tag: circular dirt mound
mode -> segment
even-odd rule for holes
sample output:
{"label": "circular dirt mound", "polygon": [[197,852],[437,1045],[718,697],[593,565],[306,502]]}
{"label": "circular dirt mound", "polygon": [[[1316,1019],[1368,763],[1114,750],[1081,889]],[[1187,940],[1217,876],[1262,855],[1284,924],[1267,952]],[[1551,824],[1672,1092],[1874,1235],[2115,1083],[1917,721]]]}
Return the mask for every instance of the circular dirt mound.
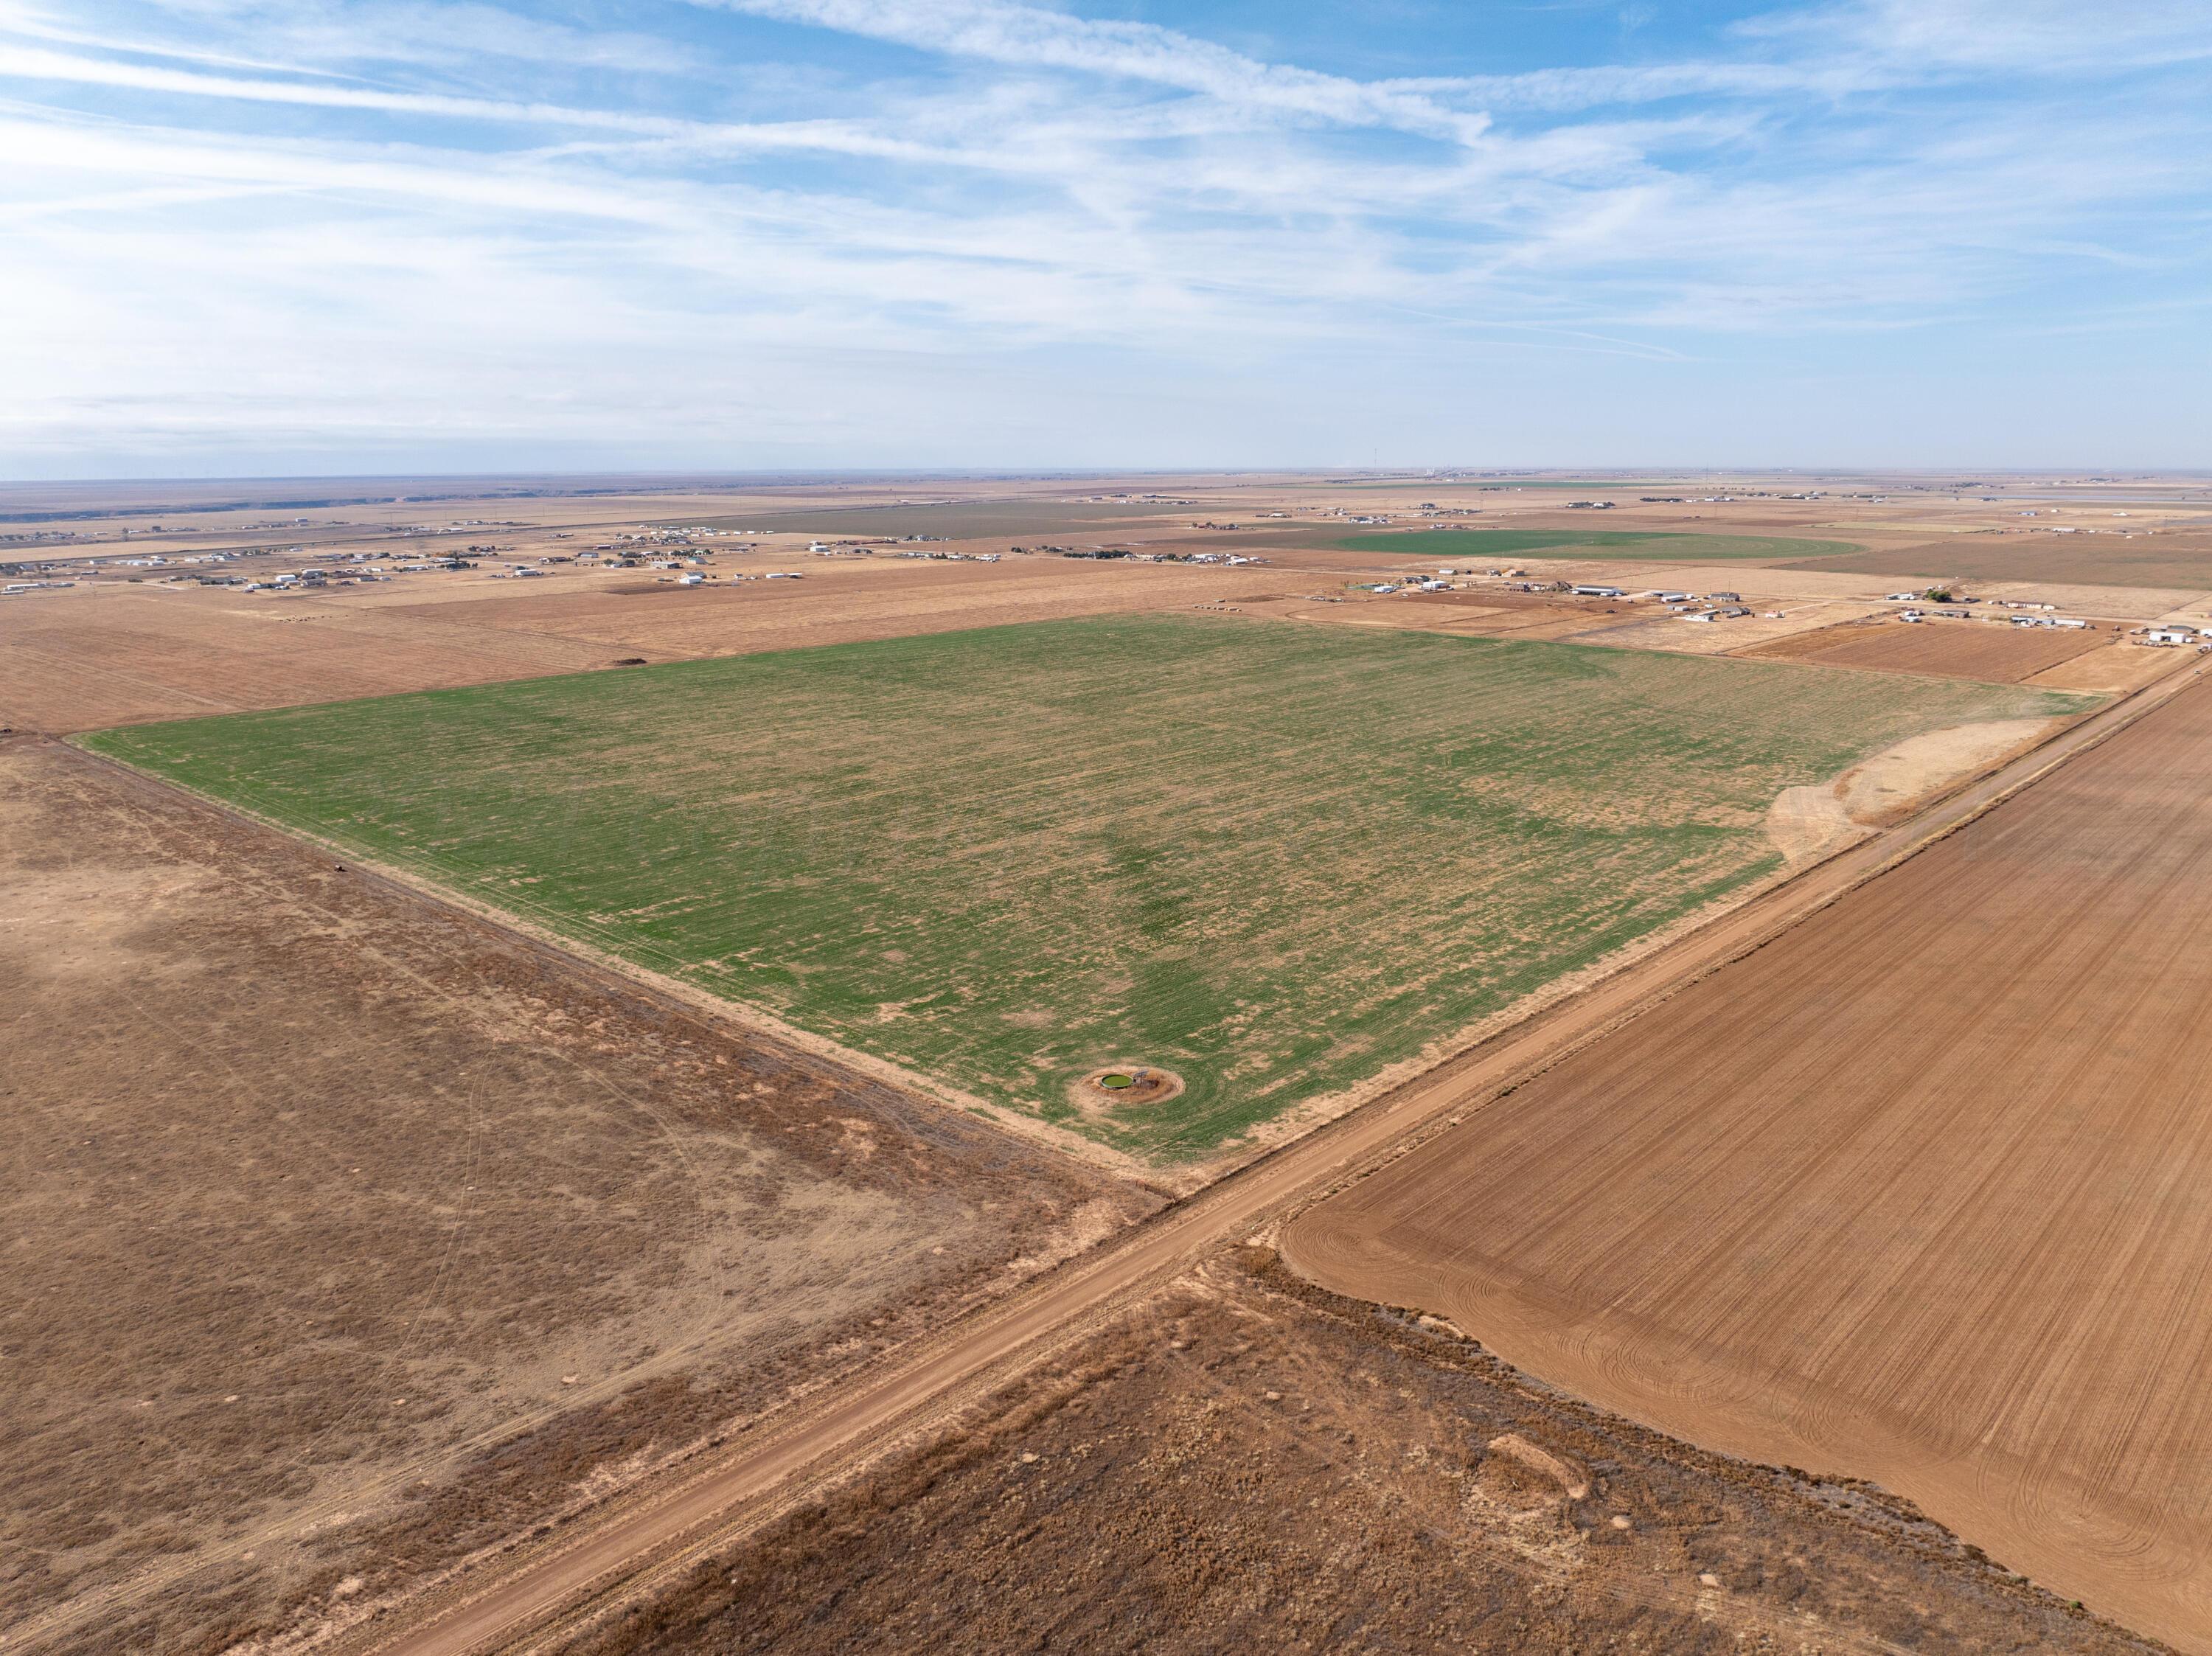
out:
{"label": "circular dirt mound", "polygon": [[1085,1103],[1110,1104],[1119,1107],[1160,1102],[1175,1097],[1183,1090],[1183,1079],[1171,1071],[1152,1065],[1126,1063],[1100,1067],[1083,1077],[1074,1088]]}

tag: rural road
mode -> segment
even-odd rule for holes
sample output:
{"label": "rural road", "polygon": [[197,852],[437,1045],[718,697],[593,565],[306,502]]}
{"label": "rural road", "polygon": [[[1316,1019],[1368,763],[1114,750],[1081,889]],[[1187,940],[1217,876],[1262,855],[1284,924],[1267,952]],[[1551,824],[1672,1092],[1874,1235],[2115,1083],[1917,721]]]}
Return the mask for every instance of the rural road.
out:
{"label": "rural road", "polygon": [[1606,979],[1175,1205],[932,1336],[889,1354],[837,1386],[776,1412],[666,1481],[518,1547],[337,1638],[334,1649],[384,1656],[472,1656],[538,1639],[679,1573],[834,1475],[984,1395],[1018,1371],[1196,1262],[1474,1107],[1796,923],[2201,680],[2207,670],[2191,656],[2166,675],[1986,777],[1780,885]]}

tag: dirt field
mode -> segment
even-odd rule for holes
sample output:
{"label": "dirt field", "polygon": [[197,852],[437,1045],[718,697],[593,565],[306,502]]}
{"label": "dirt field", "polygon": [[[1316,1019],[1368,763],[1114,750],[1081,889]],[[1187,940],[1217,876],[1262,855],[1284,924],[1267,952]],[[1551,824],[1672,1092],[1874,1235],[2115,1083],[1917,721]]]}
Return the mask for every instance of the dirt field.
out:
{"label": "dirt field", "polygon": [[1859,551],[1788,567],[1881,576],[1913,576],[1972,582],[2036,582],[2202,591],[2212,587],[2212,529],[2197,528],[2150,534],[1961,535],[1913,544]]}
{"label": "dirt field", "polygon": [[2124,692],[2148,682],[2171,669],[2161,651],[2121,640],[2118,640],[2043,671],[2027,682],[2035,687],[2101,694]]}
{"label": "dirt field", "polygon": [[[1249,1149],[1241,1136],[1418,1060],[1425,1048],[1761,879],[1781,865],[1765,829],[1777,793],[1828,779],[1875,751],[1942,726],[2068,715],[2087,704],[2048,694],[1552,646],[1190,616],[1015,627],[100,733],[93,745],[922,1077],[970,1102],[1170,1166]],[[1187,1083],[1172,1100],[1120,1108],[1070,1087],[1107,1065],[1159,1065]]]}
{"label": "dirt field", "polygon": [[1964,1652],[2147,1653],[2156,1649],[2008,1578],[1899,1504],[1861,1486],[1827,1484],[1705,1455],[1531,1386],[1463,1342],[1304,1287],[1250,1250],[1213,1264],[975,1414],[969,1424],[721,1556],[655,1601],[563,1647],[566,1656],[635,1656],[635,1653],[1091,1652]]}
{"label": "dirt field", "polygon": [[12,1246],[0,1295],[8,1407],[0,1412],[0,1629],[9,1650],[212,1652],[255,1631],[365,1602],[641,1473],[689,1442],[1015,1281],[1050,1250],[1136,1210],[1140,1198],[982,1127],[763,1041],[738,1039],[403,896],[290,842],[47,743],[0,743],[0,994],[6,1006],[9,1151],[0,1168]]}
{"label": "dirt field", "polygon": [[343,700],[401,690],[482,683],[603,668],[629,656],[659,661],[934,633],[989,624],[1182,606],[1254,589],[1254,571],[1038,558],[997,564],[809,560],[757,558],[759,569],[804,567],[804,579],[686,589],[640,577],[562,575],[529,585],[459,574],[420,578],[414,585],[297,596],[118,585],[64,590],[12,602],[0,629],[0,724],[52,733],[204,713]]}
{"label": "dirt field", "polygon": [[1060,502],[1044,498],[927,504],[873,504],[815,508],[773,508],[706,520],[713,526],[839,537],[927,535],[940,539],[966,541],[1006,537],[1091,540],[1118,537],[1133,530],[1182,529],[1198,514],[1191,508],[1139,503]]}
{"label": "dirt field", "polygon": [[1308,622],[1443,633],[1457,636],[1550,640],[1572,636],[1593,642],[1604,642],[1606,629],[1631,621],[1633,614],[1625,606],[1595,600],[1565,598],[1518,592],[1471,590],[1441,593],[1400,593],[1384,597],[1352,594],[1329,603],[1315,603],[1302,597],[1248,600],[1237,606],[1240,612]]}
{"label": "dirt field", "polygon": [[1490,528],[1463,530],[1417,530],[1408,534],[1370,533],[1343,537],[1331,543],[1346,550],[1380,551],[1475,561],[1557,556],[1583,561],[1685,561],[1823,560],[1862,550],[1856,543],[1738,532],[1726,534],[1602,531],[1578,526],[1568,529],[1534,530]]}
{"label": "dirt field", "polygon": [[2202,779],[2212,763],[2212,684],[2199,683],[2031,789],[1301,1218],[1285,1236],[1288,1256],[1332,1288],[1438,1313],[1544,1378],[1705,1444],[1880,1481],[2037,1580],[2191,1650],[2212,1650],[2212,1258],[2203,1192],[2212,1185],[2212,940],[2200,923],[2212,831]]}
{"label": "dirt field", "polygon": [[1758,646],[1742,652],[1755,658],[1794,660],[1818,664],[2011,683],[2021,682],[2112,641],[2110,628],[2061,629],[2016,627],[1981,621],[1906,622],[1876,621],[1837,627]]}
{"label": "dirt field", "polygon": [[9,612],[0,639],[0,724],[52,733],[147,719],[369,695],[431,685],[534,676],[607,664],[606,649],[542,635],[499,633],[439,625],[365,624],[338,606],[308,598],[266,599],[217,591],[172,591],[119,586],[57,593]]}

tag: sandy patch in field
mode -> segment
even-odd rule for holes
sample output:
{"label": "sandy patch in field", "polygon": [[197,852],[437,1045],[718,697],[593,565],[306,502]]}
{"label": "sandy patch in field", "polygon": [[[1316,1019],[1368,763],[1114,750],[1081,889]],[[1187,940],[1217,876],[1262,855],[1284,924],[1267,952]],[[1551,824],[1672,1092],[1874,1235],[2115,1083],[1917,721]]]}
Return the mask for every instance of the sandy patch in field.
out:
{"label": "sandy patch in field", "polygon": [[2021,682],[2035,688],[2102,694],[2122,694],[2148,683],[2168,671],[2179,670],[2196,652],[2180,646],[2163,649],[2117,640],[2045,670]]}
{"label": "sandy patch in field", "polygon": [[1813,862],[1864,836],[1864,831],[1853,822],[1833,783],[1795,786],[1780,792],[1771,807],[1765,825],[1766,835],[1792,868]]}
{"label": "sandy patch in field", "polygon": [[1846,814],[1854,822],[1879,826],[1897,819],[1962,779],[1996,767],[2063,727],[2068,721],[2061,719],[2014,719],[1962,725],[1917,737],[1884,750],[1846,773],[1837,786]]}
{"label": "sandy patch in field", "polygon": [[1791,866],[1800,866],[1844,848],[1960,783],[1995,768],[2065,726],[2063,719],[2016,719],[1962,725],[1917,737],[1871,756],[1827,783],[1788,788],[1777,796],[1765,821],[1766,834]]}

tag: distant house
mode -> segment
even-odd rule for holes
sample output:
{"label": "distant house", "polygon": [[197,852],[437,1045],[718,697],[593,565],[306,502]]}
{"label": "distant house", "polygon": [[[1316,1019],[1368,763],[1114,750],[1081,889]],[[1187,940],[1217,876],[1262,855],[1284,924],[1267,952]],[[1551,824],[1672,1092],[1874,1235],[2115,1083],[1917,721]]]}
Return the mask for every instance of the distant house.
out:
{"label": "distant house", "polygon": [[1624,590],[1614,586],[1598,585],[1574,585],[1570,590],[1573,595],[1604,597],[1620,597],[1624,596]]}

